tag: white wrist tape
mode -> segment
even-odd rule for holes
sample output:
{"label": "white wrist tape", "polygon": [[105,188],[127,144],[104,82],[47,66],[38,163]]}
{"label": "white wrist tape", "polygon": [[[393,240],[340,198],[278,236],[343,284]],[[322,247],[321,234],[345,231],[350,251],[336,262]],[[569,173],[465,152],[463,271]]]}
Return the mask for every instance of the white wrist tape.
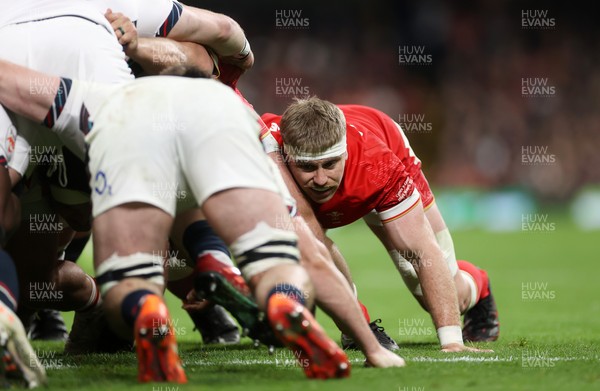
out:
{"label": "white wrist tape", "polygon": [[441,346],[443,347],[449,344],[456,343],[463,344],[462,331],[460,326],[444,326],[437,329],[438,336]]}
{"label": "white wrist tape", "polygon": [[250,44],[248,40],[246,38],[245,41],[244,45],[242,49],[235,57],[239,59],[243,59],[248,56],[251,50]]}

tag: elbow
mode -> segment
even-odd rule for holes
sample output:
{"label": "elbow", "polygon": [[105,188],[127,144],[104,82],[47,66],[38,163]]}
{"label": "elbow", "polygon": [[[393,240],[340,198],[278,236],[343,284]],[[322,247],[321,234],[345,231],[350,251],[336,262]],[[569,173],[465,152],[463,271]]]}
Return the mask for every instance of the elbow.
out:
{"label": "elbow", "polygon": [[238,35],[243,35],[243,31],[237,22],[228,16],[219,14],[219,16],[216,21],[217,25],[217,33],[214,39],[216,45],[223,45],[229,43]]}

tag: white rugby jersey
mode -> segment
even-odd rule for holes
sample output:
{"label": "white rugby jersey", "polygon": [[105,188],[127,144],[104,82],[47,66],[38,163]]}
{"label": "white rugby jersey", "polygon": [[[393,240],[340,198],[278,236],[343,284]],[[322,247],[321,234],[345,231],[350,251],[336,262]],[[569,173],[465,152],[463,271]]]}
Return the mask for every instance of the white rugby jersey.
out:
{"label": "white rugby jersey", "polygon": [[110,24],[106,20],[89,1],[82,0],[0,0],[0,28],[4,25],[34,21],[64,16],[75,16],[89,20],[97,24],[110,28]]}
{"label": "white rugby jersey", "polygon": [[[162,120],[161,113],[168,112],[183,116],[200,116],[203,112],[207,116],[223,118],[223,121],[211,121],[200,126],[212,126],[219,129],[229,122],[229,110],[227,103],[237,104],[239,98],[230,88],[215,80],[199,78],[198,79],[174,76],[151,76],[116,85],[81,81],[61,78],[59,90],[43,124],[57,133],[69,137],[74,133],[89,134],[98,116],[102,116],[104,123],[113,126],[120,123],[119,118],[127,117],[128,121],[137,122],[141,126]],[[257,140],[260,131],[256,121],[256,114],[244,105],[247,115],[246,120],[255,125]],[[105,106],[115,106],[108,103],[116,101],[121,102],[113,113]],[[163,125],[176,127],[178,121],[165,121]],[[131,118],[134,112],[142,113],[139,118]],[[87,139],[93,138],[93,131]]]}
{"label": "white rugby jersey", "polygon": [[12,156],[16,146],[17,134],[16,129],[8,115],[2,106],[0,106],[0,166],[6,167]]}
{"label": "white rugby jersey", "polygon": [[103,15],[105,11],[109,8],[116,12],[121,12],[133,21],[138,29],[138,34],[143,37],[166,36],[177,22],[182,12],[182,4],[172,0],[17,0],[0,0],[0,29],[3,25],[36,21],[65,16],[79,17],[104,26],[112,32],[110,25]]}
{"label": "white rugby jersey", "polygon": [[109,8],[114,12],[119,12],[127,16],[136,26],[139,37],[145,37],[166,36],[177,22],[182,12],[182,5],[176,1],[170,0],[89,0],[102,14]]}

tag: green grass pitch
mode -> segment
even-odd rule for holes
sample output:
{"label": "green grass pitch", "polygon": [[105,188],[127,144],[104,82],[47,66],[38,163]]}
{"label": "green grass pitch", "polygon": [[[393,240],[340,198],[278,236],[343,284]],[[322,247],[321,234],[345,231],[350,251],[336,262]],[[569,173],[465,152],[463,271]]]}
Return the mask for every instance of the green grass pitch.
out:
{"label": "green grass pitch", "polygon": [[[469,260],[489,272],[500,315],[501,336],[498,342],[476,346],[495,349],[493,354],[445,354],[438,351],[437,340],[429,317],[410,296],[385,252],[361,223],[331,233],[348,259],[362,301],[368,306],[373,318],[382,318],[385,329],[401,346],[401,354],[409,363],[406,368],[384,370],[364,368],[362,354],[354,352],[349,353],[353,364],[351,378],[342,380],[309,381],[290,360],[291,356],[283,349],[270,356],[264,347],[254,348],[246,338],[243,345],[227,347],[203,347],[197,333],[176,299],[169,297],[170,308],[177,330],[181,353],[189,379],[188,385],[158,384],[137,384],[136,379],[136,359],[134,354],[96,355],[76,359],[62,356],[62,344],[35,342],[34,346],[48,367],[50,389],[71,390],[126,390],[162,391],[203,390],[334,390],[338,391],[361,390],[411,391],[456,390],[600,390],[600,300],[598,275],[600,261],[598,232],[579,232],[566,221],[559,220],[553,232],[491,233],[476,230],[453,233],[458,258]],[[330,320],[320,311],[318,317],[330,335],[338,340],[340,335]],[[89,251],[81,263],[90,269]],[[65,314],[66,321],[70,324],[72,315]]]}

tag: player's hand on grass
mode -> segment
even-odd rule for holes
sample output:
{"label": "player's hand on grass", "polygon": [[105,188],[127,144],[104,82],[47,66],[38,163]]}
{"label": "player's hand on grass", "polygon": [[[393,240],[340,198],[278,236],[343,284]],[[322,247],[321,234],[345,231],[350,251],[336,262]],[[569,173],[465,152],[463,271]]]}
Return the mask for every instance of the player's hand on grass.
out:
{"label": "player's hand on grass", "polygon": [[404,359],[396,354],[384,348],[382,348],[376,352],[378,353],[368,355],[364,365],[367,367],[386,368],[393,367],[403,367],[407,365]]}
{"label": "player's hand on grass", "polygon": [[494,351],[490,349],[480,349],[472,347],[466,346],[463,344],[456,343],[452,343],[441,347],[443,348],[440,350],[443,352],[455,353],[460,352],[487,353],[490,353]]}
{"label": "player's hand on grass", "polygon": [[116,13],[109,9],[108,8],[104,16],[110,22],[119,42],[123,47],[126,53],[130,58],[135,52],[138,45],[138,33],[136,28],[132,21],[126,16],[121,13]]}

